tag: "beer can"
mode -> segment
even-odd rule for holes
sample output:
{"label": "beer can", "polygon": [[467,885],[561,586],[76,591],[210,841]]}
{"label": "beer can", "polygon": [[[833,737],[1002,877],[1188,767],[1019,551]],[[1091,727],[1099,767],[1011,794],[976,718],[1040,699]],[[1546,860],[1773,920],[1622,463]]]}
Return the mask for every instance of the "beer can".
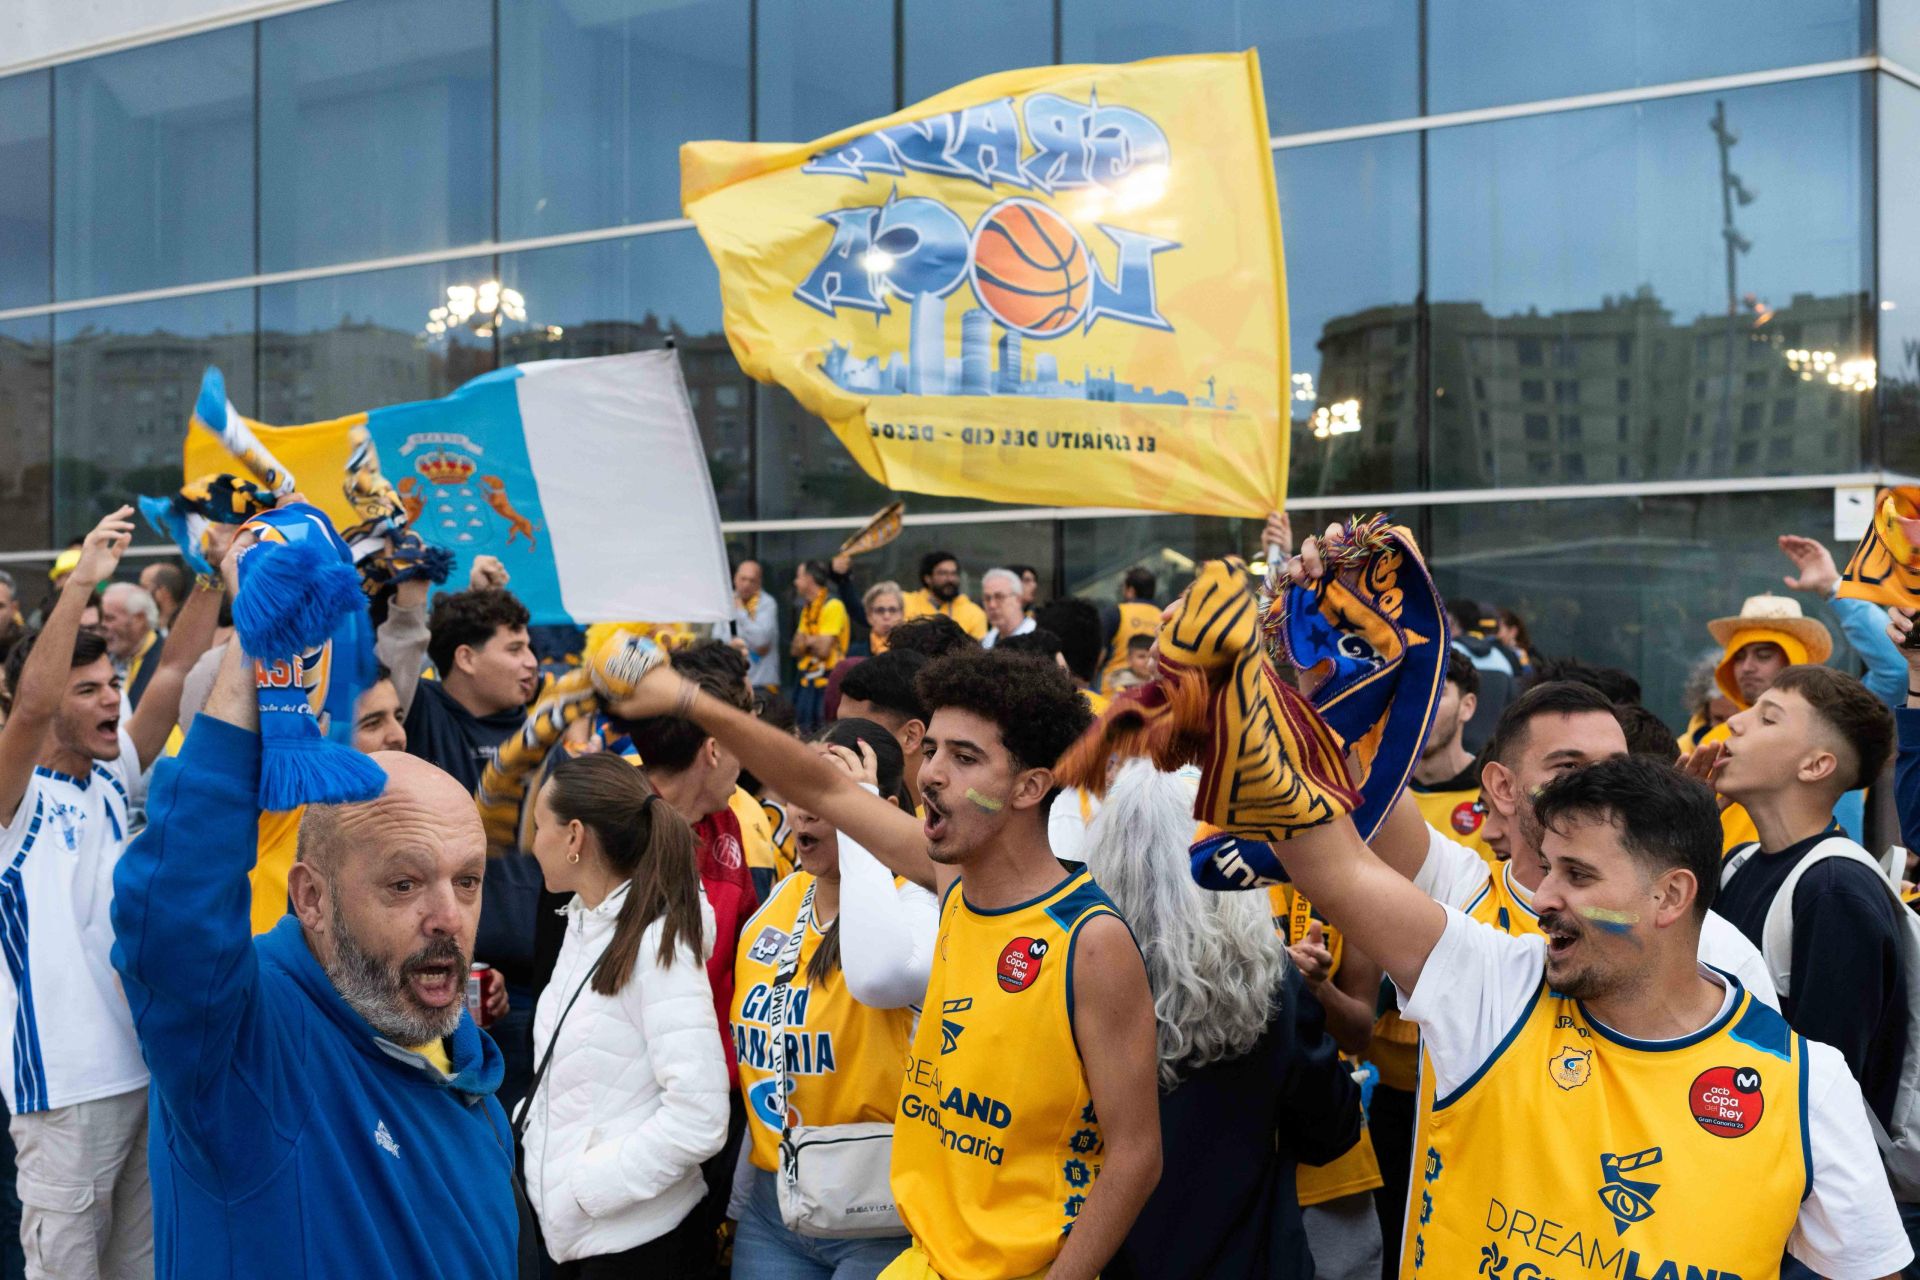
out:
{"label": "beer can", "polygon": [[466,988],[466,1002],[469,1013],[476,1025],[485,1026],[488,1020],[483,1013],[484,1002],[482,973],[491,967],[483,962],[473,962],[470,967]]}

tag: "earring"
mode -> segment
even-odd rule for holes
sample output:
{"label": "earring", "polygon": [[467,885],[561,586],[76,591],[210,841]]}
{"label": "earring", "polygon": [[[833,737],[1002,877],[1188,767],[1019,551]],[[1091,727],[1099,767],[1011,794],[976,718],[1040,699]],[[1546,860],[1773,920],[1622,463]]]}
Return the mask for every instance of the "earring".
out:
{"label": "earring", "polygon": [[568,856],[569,863],[574,864],[578,864],[580,861],[580,856],[578,852],[571,852]]}

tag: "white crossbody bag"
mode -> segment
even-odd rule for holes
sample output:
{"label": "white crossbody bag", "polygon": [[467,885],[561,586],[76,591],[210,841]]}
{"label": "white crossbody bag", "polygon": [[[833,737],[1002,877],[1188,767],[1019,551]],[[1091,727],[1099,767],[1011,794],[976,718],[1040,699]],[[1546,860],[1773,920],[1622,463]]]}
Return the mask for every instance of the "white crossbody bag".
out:
{"label": "white crossbody bag", "polygon": [[785,1030],[793,980],[797,974],[806,930],[812,919],[815,886],[810,884],[802,898],[797,921],[779,955],[768,1011],[771,1039],[771,1071],[778,1084],[773,1101],[782,1119],[777,1192],[783,1224],[805,1237],[836,1239],[874,1238],[906,1234],[890,1188],[892,1124],[875,1122],[814,1126],[789,1124],[787,1098],[792,1086],[786,1071]]}

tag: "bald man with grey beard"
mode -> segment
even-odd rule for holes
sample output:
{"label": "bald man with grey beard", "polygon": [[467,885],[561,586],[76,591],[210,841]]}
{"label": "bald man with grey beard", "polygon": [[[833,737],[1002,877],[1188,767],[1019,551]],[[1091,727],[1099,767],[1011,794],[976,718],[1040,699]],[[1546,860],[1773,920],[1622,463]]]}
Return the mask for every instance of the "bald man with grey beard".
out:
{"label": "bald man with grey beard", "polygon": [[288,883],[292,912],[267,934],[251,936],[248,875],[255,859],[260,753],[252,663],[232,644],[179,757],[161,764],[150,793],[148,825],[115,872],[114,956],[153,1077],[152,1164],[157,1273],[164,1277],[465,1277],[512,1280],[521,1246],[508,1123],[494,1095],[504,1071],[500,1052],[466,1012],[464,994],[487,866],[483,832],[470,796],[444,771],[405,753],[375,754],[388,777],[382,795],[364,804],[307,807]]}

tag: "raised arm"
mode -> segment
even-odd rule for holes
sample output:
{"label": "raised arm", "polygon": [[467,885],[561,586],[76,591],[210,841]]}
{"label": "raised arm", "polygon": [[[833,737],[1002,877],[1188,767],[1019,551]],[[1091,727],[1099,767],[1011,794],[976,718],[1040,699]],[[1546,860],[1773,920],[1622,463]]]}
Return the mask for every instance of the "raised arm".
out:
{"label": "raised arm", "polygon": [[1273,848],[1295,885],[1346,938],[1349,944],[1369,956],[1405,991],[1413,991],[1425,961],[1444,930],[1446,918],[1442,907],[1382,860],[1360,840],[1349,819],[1343,819],[1303,831]]}
{"label": "raised arm", "polygon": [[256,861],[260,750],[251,663],[237,643],[228,645],[205,710],[194,722],[179,757],[158,761],[148,800],[149,823],[116,865],[111,916],[116,940],[112,951],[157,1095],[184,1157],[233,1194],[243,1194],[277,1172],[303,1117],[273,1102],[285,1092],[273,1010],[261,999],[259,967],[251,934],[249,872]]}
{"label": "raised arm", "polygon": [[[222,581],[197,579],[179,613],[162,652],[162,658],[126,728],[138,754],[138,766],[143,771],[160,756],[177,721],[187,674],[210,646],[218,623],[220,604],[225,595]],[[221,566],[232,539],[232,526],[211,525],[208,562]]]}
{"label": "raised arm", "polygon": [[935,867],[928,856],[921,823],[891,803],[864,789],[833,763],[789,735],[705,693],[664,665],[645,674],[631,695],[615,704],[614,713],[629,720],[670,714],[691,719],[737,757],[742,764],[773,791],[799,803],[865,847],[889,870],[929,889],[936,889]]}
{"label": "raised arm", "polygon": [[1049,1280],[1093,1280],[1118,1249],[1161,1177],[1162,1151],[1159,1115],[1157,1035],[1153,998],[1139,950],[1125,924],[1116,916],[1103,914],[1081,925],[1070,975],[1075,999],[1074,1030],[1078,1044],[1099,1048],[1082,1054],[1094,1111],[1100,1122],[1105,1154],[1100,1173],[1057,1259],[1048,1273]]}
{"label": "raised arm", "polygon": [[67,685],[80,618],[97,585],[112,575],[132,537],[131,508],[123,506],[103,519],[85,538],[80,558],[63,585],[62,592],[22,668],[10,712],[0,733],[0,824],[11,824],[30,782],[48,730],[59,711]]}
{"label": "raised arm", "polygon": [[399,583],[389,603],[387,617],[377,630],[375,639],[376,657],[389,671],[398,702],[398,718],[404,723],[418,686],[430,637],[427,621],[427,601],[431,584],[424,578]]}

